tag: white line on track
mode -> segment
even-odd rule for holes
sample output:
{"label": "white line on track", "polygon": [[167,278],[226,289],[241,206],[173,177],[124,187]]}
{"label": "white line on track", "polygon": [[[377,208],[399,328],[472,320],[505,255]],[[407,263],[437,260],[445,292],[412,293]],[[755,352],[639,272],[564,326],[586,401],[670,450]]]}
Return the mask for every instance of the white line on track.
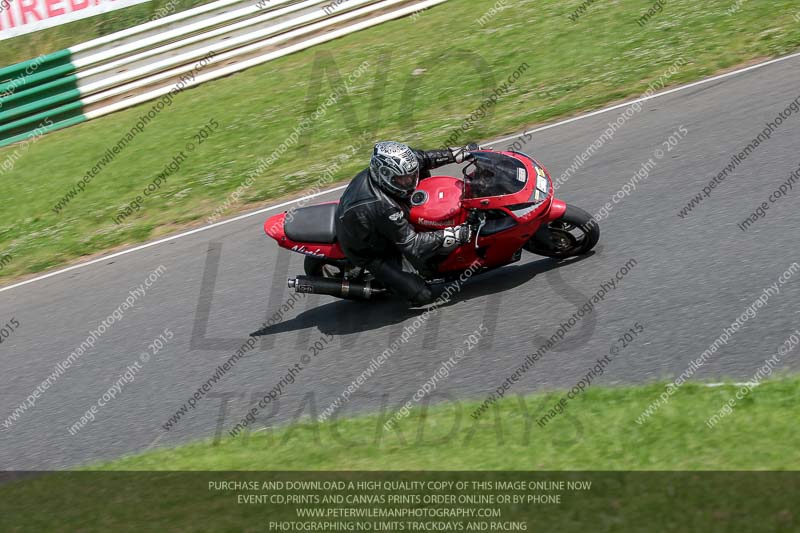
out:
{"label": "white line on track", "polygon": [[495,140],[486,144],[498,143],[508,141],[524,135],[535,133],[601,114],[642,102],[657,98],[705,84],[723,79],[780,62],[795,58],[800,56],[800,52],[754,65],[681,86],[648,96],[629,101],[551,124],[543,126],[521,133],[511,136]]}
{"label": "white line on track", "polygon": [[[6,291],[91,265],[185,237],[223,225],[261,214],[290,205],[302,200],[310,199],[333,192],[344,189],[347,185],[343,185],[286,202],[260,209],[212,224],[174,235],[148,243],[58,270],[1,288],[0,292]],[[785,56],[681,86],[648,96],[636,99],[543,126],[511,136],[484,143],[486,145],[508,141],[524,135],[540,132],[625,107],[637,103],[657,98],[705,84],[720,80],[767,66],[773,64],[800,57],[800,52]]]}
{"label": "white line on track", "polygon": [[759,386],[760,383],[756,382],[745,382],[731,383],[718,382],[714,383],[708,383],[702,384],[706,387],[712,388],[716,387],[731,386],[740,386],[738,387],[748,386],[752,388]]}
{"label": "white line on track", "polygon": [[342,185],[323,191],[251,212],[229,219],[181,233],[118,252],[68,267],[5,287],[0,288],[1,292],[42,280],[64,273],[121,256],[181,238],[213,228],[264,213],[271,210],[291,205],[303,199],[311,199],[315,197],[339,190],[344,189],[347,185]]}

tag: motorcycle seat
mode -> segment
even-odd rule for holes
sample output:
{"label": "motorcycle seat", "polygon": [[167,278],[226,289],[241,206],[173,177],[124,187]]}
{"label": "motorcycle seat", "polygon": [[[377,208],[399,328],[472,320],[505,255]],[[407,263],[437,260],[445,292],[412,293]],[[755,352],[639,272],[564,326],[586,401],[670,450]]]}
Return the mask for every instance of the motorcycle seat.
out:
{"label": "motorcycle seat", "polygon": [[293,217],[284,223],[284,230],[287,237],[293,241],[310,243],[331,244],[336,241],[335,226],[335,216],[338,203],[327,203],[299,208],[295,212]]}

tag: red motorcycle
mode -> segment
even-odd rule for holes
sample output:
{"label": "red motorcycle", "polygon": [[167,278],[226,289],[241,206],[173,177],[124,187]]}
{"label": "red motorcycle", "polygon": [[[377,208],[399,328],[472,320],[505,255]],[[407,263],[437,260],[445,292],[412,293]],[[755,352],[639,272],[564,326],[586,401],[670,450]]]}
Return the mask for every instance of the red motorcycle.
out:
{"label": "red motorcycle", "polygon": [[[419,273],[430,282],[453,280],[469,269],[475,274],[519,261],[523,249],[542,256],[562,258],[585,254],[595,246],[599,238],[599,226],[586,211],[554,198],[551,178],[545,167],[528,155],[518,152],[485,149],[471,152],[472,158],[463,169],[463,179],[447,176],[436,176],[422,180],[410,198],[409,220],[417,231],[430,231],[466,223],[474,225],[474,241],[460,246],[447,255],[434,259],[427,270]],[[304,266],[306,275],[289,280],[289,287],[298,292],[325,294],[347,299],[367,299],[374,294],[384,292],[367,271],[349,262],[336,240],[335,229],[336,201],[305,207],[275,215],[266,221],[264,227],[266,234],[276,240],[280,246],[306,255]]]}

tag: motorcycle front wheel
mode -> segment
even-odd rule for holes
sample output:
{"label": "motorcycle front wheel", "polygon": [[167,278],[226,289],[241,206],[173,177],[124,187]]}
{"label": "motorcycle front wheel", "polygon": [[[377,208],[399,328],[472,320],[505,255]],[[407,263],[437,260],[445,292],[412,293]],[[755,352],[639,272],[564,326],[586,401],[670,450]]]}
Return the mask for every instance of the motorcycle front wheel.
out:
{"label": "motorcycle front wheel", "polygon": [[558,219],[542,225],[534,236],[524,245],[524,249],[534,254],[556,258],[566,258],[586,254],[597,244],[600,234],[598,222],[594,221],[589,213],[575,206],[567,204],[564,214]]}

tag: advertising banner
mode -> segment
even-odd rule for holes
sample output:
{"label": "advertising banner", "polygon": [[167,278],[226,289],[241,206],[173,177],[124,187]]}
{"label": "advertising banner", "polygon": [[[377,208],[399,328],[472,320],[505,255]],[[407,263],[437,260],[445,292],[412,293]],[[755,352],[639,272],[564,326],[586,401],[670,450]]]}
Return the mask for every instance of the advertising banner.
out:
{"label": "advertising banner", "polygon": [[0,0],[0,40],[3,40],[104,13],[142,3],[150,0]]}

